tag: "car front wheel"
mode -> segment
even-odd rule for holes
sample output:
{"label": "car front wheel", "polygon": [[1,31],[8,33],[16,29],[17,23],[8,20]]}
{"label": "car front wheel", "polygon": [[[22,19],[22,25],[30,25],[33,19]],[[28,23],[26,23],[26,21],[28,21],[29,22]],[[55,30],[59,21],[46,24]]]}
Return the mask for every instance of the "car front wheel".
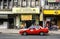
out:
{"label": "car front wheel", "polygon": [[45,34],[42,32],[38,33],[42,36]]}
{"label": "car front wheel", "polygon": [[24,31],[23,35],[27,35],[26,31],[25,33]]}

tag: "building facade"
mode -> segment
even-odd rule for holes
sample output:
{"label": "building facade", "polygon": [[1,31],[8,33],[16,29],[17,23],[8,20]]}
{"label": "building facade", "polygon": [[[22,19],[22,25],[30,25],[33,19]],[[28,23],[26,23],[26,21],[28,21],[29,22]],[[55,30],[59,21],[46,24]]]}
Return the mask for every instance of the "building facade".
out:
{"label": "building facade", "polygon": [[53,25],[55,25],[59,26],[60,29],[60,0],[45,0],[44,3],[43,12],[44,18],[43,16],[45,23],[48,22],[50,27]]}
{"label": "building facade", "polygon": [[37,24],[41,23],[42,25],[42,22],[40,22],[40,0],[19,0],[18,3],[18,7],[15,6],[12,10],[14,11],[12,11],[16,16],[16,26],[20,27],[18,26],[23,27],[29,28],[27,27],[29,27],[33,24],[36,23]]}
{"label": "building facade", "polygon": [[[27,28],[33,24],[35,23],[40,25],[41,24],[42,26],[42,18],[43,18],[41,13],[40,12],[40,0],[0,0],[0,21],[1,19],[0,24],[0,28],[13,28],[17,26],[19,28],[20,27],[27,27]],[[22,25],[23,25],[24,26],[22,26]]]}
{"label": "building facade", "polygon": [[0,28],[7,28],[9,24],[9,14],[12,14],[12,9],[14,2],[13,4],[13,0],[0,0]]}

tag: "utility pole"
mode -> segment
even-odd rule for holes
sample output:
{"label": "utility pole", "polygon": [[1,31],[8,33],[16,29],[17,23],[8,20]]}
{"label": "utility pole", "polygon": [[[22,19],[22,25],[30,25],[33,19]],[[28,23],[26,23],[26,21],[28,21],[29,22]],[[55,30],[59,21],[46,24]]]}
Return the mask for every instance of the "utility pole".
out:
{"label": "utility pole", "polygon": [[41,0],[41,7],[42,13],[41,11],[42,15],[43,19],[42,17],[43,22],[42,20],[43,24],[43,27],[45,27],[44,24],[44,16],[43,12],[44,14],[43,9],[45,2],[45,0]]}

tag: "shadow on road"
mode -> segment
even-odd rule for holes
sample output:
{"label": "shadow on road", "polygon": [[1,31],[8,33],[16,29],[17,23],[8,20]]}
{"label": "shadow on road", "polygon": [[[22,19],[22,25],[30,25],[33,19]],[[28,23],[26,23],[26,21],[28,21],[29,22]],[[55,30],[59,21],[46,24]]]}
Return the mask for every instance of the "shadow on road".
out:
{"label": "shadow on road", "polygon": [[49,34],[47,35],[20,35],[23,36],[51,36]]}

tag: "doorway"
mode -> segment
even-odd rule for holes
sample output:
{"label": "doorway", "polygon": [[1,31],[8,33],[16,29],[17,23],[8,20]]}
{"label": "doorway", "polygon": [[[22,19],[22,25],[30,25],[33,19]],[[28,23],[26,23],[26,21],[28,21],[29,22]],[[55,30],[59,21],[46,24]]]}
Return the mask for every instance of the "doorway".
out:
{"label": "doorway", "polygon": [[9,22],[8,27],[9,29],[13,29],[14,27],[14,18],[9,18],[8,21]]}
{"label": "doorway", "polygon": [[24,22],[26,22],[26,28],[30,27],[31,25],[35,23],[35,20],[29,20]]}

